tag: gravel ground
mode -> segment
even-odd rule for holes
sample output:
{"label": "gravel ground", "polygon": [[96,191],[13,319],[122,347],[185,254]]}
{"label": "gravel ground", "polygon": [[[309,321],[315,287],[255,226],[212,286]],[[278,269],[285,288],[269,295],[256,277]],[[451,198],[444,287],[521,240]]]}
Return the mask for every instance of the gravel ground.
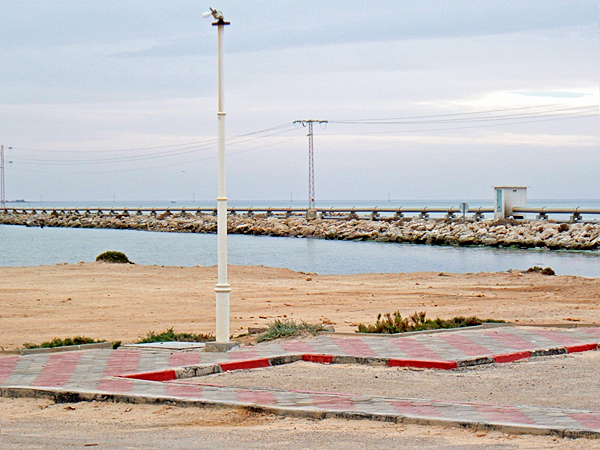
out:
{"label": "gravel ground", "polygon": [[32,399],[0,399],[0,450],[57,450],[90,448],[120,450],[145,449],[168,449],[187,450],[212,449],[225,447],[229,450],[279,449],[283,446],[297,450],[311,449],[334,450],[361,449],[385,450],[394,449],[445,450],[590,450],[600,448],[600,441],[584,439],[573,440],[544,436],[516,436],[495,432],[481,432],[451,428],[390,424],[368,421],[354,421],[331,419],[321,421],[273,416],[232,409],[210,408],[181,408],[166,406],[101,403],[54,404],[46,400]]}
{"label": "gravel ground", "polygon": [[600,352],[592,351],[578,354],[530,359],[518,362],[447,371],[443,370],[418,370],[403,368],[374,367],[361,365],[325,365],[303,362],[256,370],[230,372],[191,379],[186,381],[212,384],[328,392],[353,393],[367,395],[503,404],[567,408],[600,411]]}

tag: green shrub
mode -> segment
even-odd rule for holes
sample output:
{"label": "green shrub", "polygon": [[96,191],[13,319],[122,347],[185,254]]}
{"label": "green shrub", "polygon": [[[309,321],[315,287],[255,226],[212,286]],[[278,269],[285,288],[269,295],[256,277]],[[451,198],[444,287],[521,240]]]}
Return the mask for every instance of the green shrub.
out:
{"label": "green shrub", "polygon": [[61,338],[55,338],[50,341],[44,342],[38,344],[24,343],[23,346],[25,349],[46,348],[53,348],[67,346],[89,344],[107,342],[104,340],[95,340],[91,338],[87,337],[80,336],[76,336],[72,338],[59,339]]}
{"label": "green shrub", "polygon": [[542,275],[553,276],[555,275],[555,271],[552,268],[548,267],[544,268],[537,266],[536,266],[528,268],[525,272],[526,273],[541,273]]}
{"label": "green shrub", "polygon": [[157,333],[153,331],[148,332],[145,337],[140,337],[140,340],[135,343],[170,342],[208,342],[213,341],[216,339],[212,334],[176,333],[172,327],[160,333]]}
{"label": "green shrub", "polygon": [[359,324],[357,332],[362,333],[375,333],[392,334],[415,331],[456,328],[475,326],[490,322],[503,323],[503,320],[484,319],[480,319],[475,316],[465,318],[461,316],[446,320],[438,318],[434,320],[426,319],[426,312],[416,312],[408,318],[402,318],[401,313],[397,311],[392,314],[386,313],[385,315],[379,314],[375,323],[370,325]]}
{"label": "green shrub", "polygon": [[124,253],[117,251],[107,251],[97,256],[96,259],[97,262],[120,263],[126,263],[133,264]]}
{"label": "green shrub", "polygon": [[267,330],[259,335],[256,342],[260,342],[277,339],[278,338],[298,335],[305,331],[314,335],[323,330],[323,325],[318,324],[314,326],[303,321],[298,323],[292,320],[281,320],[277,319],[269,324]]}

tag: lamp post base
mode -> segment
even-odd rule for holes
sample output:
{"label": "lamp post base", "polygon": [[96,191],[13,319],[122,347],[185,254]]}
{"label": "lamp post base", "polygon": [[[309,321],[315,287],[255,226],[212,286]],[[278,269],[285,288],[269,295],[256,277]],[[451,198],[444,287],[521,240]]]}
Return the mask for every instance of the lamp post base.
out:
{"label": "lamp post base", "polygon": [[217,284],[215,288],[216,296],[216,343],[229,343],[230,319],[230,293],[231,289],[229,284]]}
{"label": "lamp post base", "polygon": [[234,348],[239,346],[239,344],[235,342],[229,342],[225,343],[219,342],[211,342],[205,344],[204,352],[218,352],[220,353],[227,352]]}

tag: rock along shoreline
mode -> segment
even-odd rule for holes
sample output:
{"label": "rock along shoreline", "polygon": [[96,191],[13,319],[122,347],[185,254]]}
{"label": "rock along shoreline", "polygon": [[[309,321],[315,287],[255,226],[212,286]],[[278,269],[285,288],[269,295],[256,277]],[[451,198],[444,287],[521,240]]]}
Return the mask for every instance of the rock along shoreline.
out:
{"label": "rock along shoreline", "polygon": [[[528,221],[507,219],[497,220],[426,219],[416,218],[387,219],[375,220],[338,218],[334,219],[307,219],[299,216],[283,217],[264,214],[258,214],[250,216],[229,214],[228,219],[228,230],[230,234],[260,235],[266,236],[315,238],[337,240],[389,242],[455,246],[480,246],[510,248],[544,248],[554,250],[598,250],[600,246],[600,224],[582,223],[556,223],[544,220]],[[82,213],[66,211],[46,212],[6,212],[0,215],[0,224],[44,227],[126,229],[146,231],[165,232],[215,233],[218,228],[216,215],[185,212],[181,213],[143,214],[113,213]]]}

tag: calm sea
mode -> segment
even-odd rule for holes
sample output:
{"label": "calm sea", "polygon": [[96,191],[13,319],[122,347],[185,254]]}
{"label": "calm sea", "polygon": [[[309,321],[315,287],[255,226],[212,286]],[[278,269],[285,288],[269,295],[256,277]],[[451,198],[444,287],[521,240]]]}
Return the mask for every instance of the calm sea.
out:
{"label": "calm sea", "polygon": [[[523,270],[533,266],[551,267],[559,274],[600,277],[600,252],[579,252],[477,248],[461,248],[389,243],[359,242],[256,236],[229,235],[229,263],[235,265],[259,265],[288,268],[293,270],[323,274],[390,273],[428,271],[457,273],[505,271],[511,269]],[[0,266],[31,266],[94,261],[97,255],[108,250],[122,251],[135,263],[148,265],[189,266],[210,266],[216,264],[216,235],[181,233],[165,233],[123,230],[55,228],[34,228],[0,225]]]}

